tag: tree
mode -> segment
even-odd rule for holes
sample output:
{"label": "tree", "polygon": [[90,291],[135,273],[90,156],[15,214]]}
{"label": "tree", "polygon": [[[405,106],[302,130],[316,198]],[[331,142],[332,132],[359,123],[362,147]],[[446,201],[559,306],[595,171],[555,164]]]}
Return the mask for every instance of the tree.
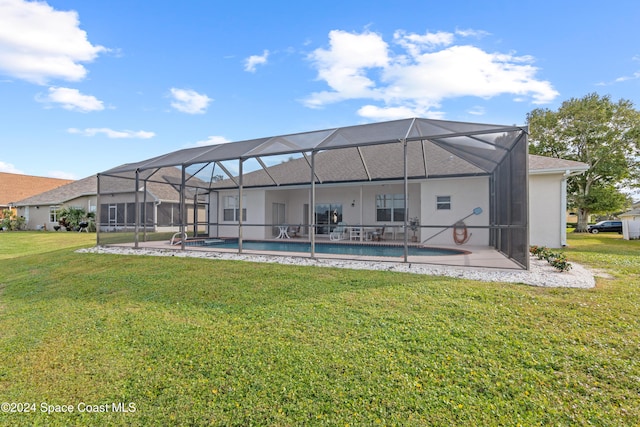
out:
{"label": "tree", "polygon": [[589,165],[588,172],[567,179],[568,204],[578,212],[578,226],[575,231],[582,232],[587,230],[589,215],[593,213],[610,213],[623,210],[629,199],[620,192],[622,186],[638,186],[640,182],[640,112],[634,109],[632,101],[622,99],[615,103],[611,101],[610,96],[603,96],[593,93],[579,99],[573,98],[564,102],[556,112],[546,109],[535,109],[526,116],[529,129],[530,153],[584,162]]}
{"label": "tree", "polygon": [[65,227],[69,231],[74,230],[78,228],[80,223],[86,220],[94,217],[94,213],[86,213],[85,209],[81,208],[73,207],[67,207],[58,211],[59,224]]}

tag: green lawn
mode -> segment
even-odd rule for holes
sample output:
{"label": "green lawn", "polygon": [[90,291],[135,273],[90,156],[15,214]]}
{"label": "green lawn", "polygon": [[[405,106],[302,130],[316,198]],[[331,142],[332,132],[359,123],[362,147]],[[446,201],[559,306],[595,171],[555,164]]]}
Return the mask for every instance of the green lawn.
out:
{"label": "green lawn", "polygon": [[[394,273],[180,258],[79,254],[73,248],[92,244],[94,235],[75,233],[0,233],[0,402],[31,403],[35,413],[0,413],[0,425],[105,425],[338,426],[401,425],[590,425],[611,426],[640,425],[640,243],[602,234],[570,236],[569,260],[608,272],[613,278],[599,279],[596,289],[550,289]],[[46,413],[47,405],[70,405],[73,413]]]}

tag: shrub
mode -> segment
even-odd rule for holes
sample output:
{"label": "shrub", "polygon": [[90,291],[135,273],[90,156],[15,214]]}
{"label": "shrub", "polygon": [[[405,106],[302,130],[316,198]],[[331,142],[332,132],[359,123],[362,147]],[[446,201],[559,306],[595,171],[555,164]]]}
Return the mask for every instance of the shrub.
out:
{"label": "shrub", "polygon": [[534,256],[541,260],[543,259],[547,260],[549,264],[561,272],[569,271],[573,266],[568,262],[564,253],[558,252],[553,251],[543,246],[536,246],[534,245],[530,247],[530,253]]}

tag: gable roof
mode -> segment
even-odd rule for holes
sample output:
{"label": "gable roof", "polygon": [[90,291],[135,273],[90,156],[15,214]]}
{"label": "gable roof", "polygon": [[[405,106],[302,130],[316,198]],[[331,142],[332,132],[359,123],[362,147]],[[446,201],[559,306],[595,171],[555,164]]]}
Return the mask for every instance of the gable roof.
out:
{"label": "gable roof", "polygon": [[96,175],[90,176],[53,189],[21,200],[15,203],[16,206],[51,205],[56,205],[61,204],[79,197],[95,195],[97,192],[97,184]]}
{"label": "gable roof", "polygon": [[34,176],[19,174],[0,172],[0,206],[7,206],[22,199],[53,189],[72,182],[74,180]]}
{"label": "gable roof", "polygon": [[[19,201],[14,204],[18,206],[59,205],[83,196],[97,196],[97,176],[93,175],[82,179]],[[181,181],[181,171],[176,168],[163,168],[150,179],[147,184],[147,190],[156,200],[169,201],[179,201],[179,184]],[[132,185],[131,181],[104,176],[101,179],[101,189],[103,193],[132,193]]]}

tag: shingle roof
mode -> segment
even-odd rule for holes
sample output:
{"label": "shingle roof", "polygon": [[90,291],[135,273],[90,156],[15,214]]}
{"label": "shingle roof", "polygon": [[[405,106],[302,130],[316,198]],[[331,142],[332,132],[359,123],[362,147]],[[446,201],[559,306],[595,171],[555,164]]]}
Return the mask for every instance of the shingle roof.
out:
{"label": "shingle roof", "polygon": [[[15,203],[16,206],[53,205],[62,204],[68,201],[84,196],[95,196],[97,193],[97,179],[96,174],[40,194],[26,198]],[[181,171],[176,168],[163,168],[154,175],[147,185],[147,191],[153,195],[156,199],[166,201],[179,201],[179,189],[175,184],[181,182]],[[134,185],[131,180],[120,179],[104,176],[101,179],[101,193],[131,193]],[[198,178],[192,178],[193,181]]]}
{"label": "shingle roof", "polygon": [[53,178],[8,173],[0,172],[0,206],[7,206],[22,199],[53,189],[72,182],[73,180]]}
{"label": "shingle roof", "polygon": [[16,206],[51,205],[60,204],[79,197],[89,195],[95,195],[97,192],[97,183],[96,176],[95,175],[81,179],[51,190],[43,192],[34,196],[23,199],[15,203]]}
{"label": "shingle roof", "polygon": [[559,172],[563,172],[567,170],[572,171],[585,171],[589,168],[588,164],[576,161],[535,155],[529,155],[529,169],[530,173]]}
{"label": "shingle roof", "polygon": [[[399,179],[404,176],[403,165],[403,153],[401,146],[390,144],[359,147],[367,166],[366,170],[356,148],[326,151],[316,154],[315,169],[318,179],[323,183],[374,181]],[[484,170],[436,145],[426,141],[422,143],[413,143],[408,145],[408,162],[407,166],[409,178],[436,178],[487,175]],[[278,185],[304,185],[310,182],[310,168],[306,159],[301,157],[268,168],[268,174],[262,169],[243,175],[243,186],[248,188]],[[589,165],[579,162],[533,155],[529,155],[529,173],[559,173],[567,170],[574,171],[586,170]],[[212,184],[212,188],[234,188],[237,186],[230,180],[226,179]]]}

